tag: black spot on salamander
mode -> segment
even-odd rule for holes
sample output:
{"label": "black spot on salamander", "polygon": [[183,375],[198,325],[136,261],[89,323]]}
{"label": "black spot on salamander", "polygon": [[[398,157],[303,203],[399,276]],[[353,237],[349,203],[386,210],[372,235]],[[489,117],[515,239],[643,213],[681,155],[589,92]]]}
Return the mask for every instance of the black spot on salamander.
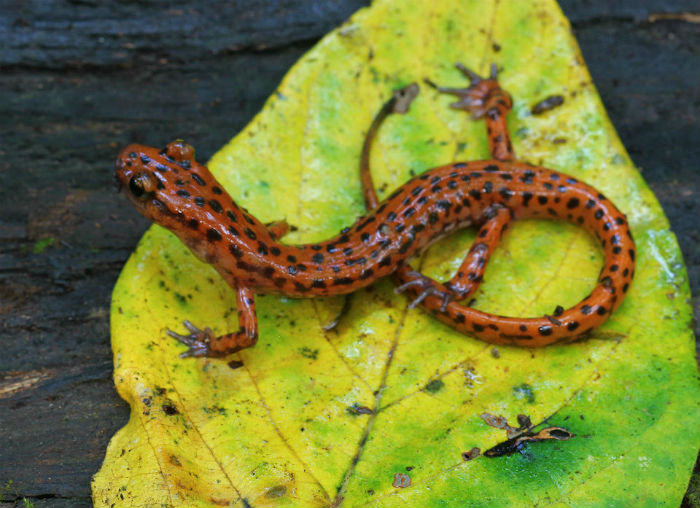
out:
{"label": "black spot on salamander", "polygon": [[524,207],[528,207],[529,205],[529,201],[533,198],[533,194],[530,192],[527,191],[522,194],[523,201],[523,205]]}
{"label": "black spot on salamander", "polygon": [[579,327],[579,323],[575,321],[574,321],[567,323],[567,328],[569,331],[573,331],[577,329]]}
{"label": "black spot on salamander", "polygon": [[395,230],[398,234],[399,233],[403,232],[406,226],[404,225],[406,224],[399,224],[395,226]]}
{"label": "black spot on salamander", "polygon": [[493,164],[490,164],[484,167],[484,171],[489,172],[496,172],[500,170],[498,166]]}
{"label": "black spot on salamander", "polygon": [[548,190],[553,190],[554,188],[554,187],[551,183],[547,182],[544,182],[543,185],[544,188]]}
{"label": "black spot on salamander", "polygon": [[312,256],[312,261],[317,264],[322,264],[324,260],[324,255],[320,253],[317,253]]}
{"label": "black spot on salamander", "polygon": [[[356,227],[356,231],[359,232],[363,229],[369,224],[375,221],[375,217],[371,216],[373,217],[368,217],[366,220],[361,223]],[[342,237],[342,238],[338,240],[339,243],[346,242],[350,239],[346,235]],[[345,240],[345,238],[348,238],[348,240]]]}
{"label": "black spot on salamander", "polygon": [[438,183],[441,179],[441,177],[436,175],[437,176],[433,176],[430,180],[430,183],[433,184],[434,184]]}
{"label": "black spot on salamander", "polygon": [[228,226],[228,229],[230,233],[234,236],[239,236],[239,232],[232,226]]}
{"label": "black spot on salamander", "polygon": [[222,194],[222,190],[217,186],[213,186],[212,189],[212,191],[213,193],[218,195]]}
{"label": "black spot on salamander", "polygon": [[619,254],[622,250],[623,249],[619,246],[614,246],[612,250],[614,254]]}
{"label": "black spot on salamander", "polygon": [[326,283],[321,279],[314,279],[311,285],[311,287],[316,288],[326,288]]}
{"label": "black spot on salamander", "polygon": [[259,242],[258,247],[258,253],[262,255],[268,255],[268,251],[269,252],[266,244],[262,242]]}
{"label": "black spot on salamander", "polygon": [[566,180],[567,183],[572,184],[577,184],[578,182],[575,178],[569,177],[567,177]]}
{"label": "black spot on salamander", "polygon": [[218,213],[222,213],[223,209],[221,205],[217,200],[213,199],[212,198],[209,202],[210,207],[216,212]]}
{"label": "black spot on salamander", "polygon": [[415,208],[411,207],[412,208],[408,208],[403,214],[404,218],[409,218],[413,215],[414,215],[416,211]]}
{"label": "black spot on salamander", "polygon": [[365,232],[366,233],[362,233],[361,238],[362,241],[366,243],[370,240],[370,234]]}
{"label": "black spot on salamander", "polygon": [[526,184],[532,184],[535,176],[536,175],[534,171],[531,170],[527,170],[523,173],[523,177],[520,178],[521,181]]}
{"label": "black spot on salamander", "polygon": [[294,281],[294,285],[296,290],[300,292],[307,292],[311,289],[310,288],[305,286],[305,285],[298,281]]}
{"label": "black spot on salamander", "polygon": [[347,247],[343,250],[343,254],[346,256],[348,256],[352,255],[353,251],[353,249],[349,247]]}
{"label": "black spot on salamander", "polygon": [[568,209],[573,209],[579,206],[580,202],[578,198],[571,198],[567,201],[566,205]]}
{"label": "black spot on salamander", "polygon": [[333,285],[349,285],[353,283],[353,279],[349,277],[340,277],[342,278],[337,278],[333,280]]}
{"label": "black spot on salamander", "polygon": [[458,185],[456,181],[454,180],[450,180],[447,184],[447,188],[452,189],[452,190],[456,189]]}
{"label": "black spot on salamander", "polygon": [[297,274],[297,269],[295,266],[291,265],[289,265],[287,269],[287,272],[291,275],[293,276]]}
{"label": "black spot on salamander", "polygon": [[200,207],[202,207],[204,206],[206,202],[204,198],[200,196],[198,196],[194,198],[194,203]]}
{"label": "black spot on salamander", "polygon": [[527,331],[527,327],[528,326],[521,324],[519,328],[520,328],[520,331],[525,332]]}
{"label": "black spot on salamander", "polygon": [[411,192],[412,197],[413,196],[417,196],[419,194],[424,190],[422,186],[417,186],[419,187],[415,187]]}
{"label": "black spot on salamander", "polygon": [[372,269],[366,269],[362,271],[359,277],[359,279],[364,280],[369,278],[373,276],[373,272],[374,273]]}
{"label": "black spot on salamander", "polygon": [[262,271],[262,274],[267,278],[271,278],[274,273],[275,273],[275,269],[274,268],[270,266],[266,266]]}
{"label": "black spot on salamander", "polygon": [[189,219],[187,222],[187,226],[190,228],[195,230],[198,229],[199,225],[199,221],[198,220],[193,218],[194,219]]}
{"label": "black spot on salamander", "polygon": [[475,189],[471,189],[469,192],[469,194],[474,200],[479,201],[481,198],[481,194],[479,191]]}
{"label": "black spot on salamander", "polygon": [[590,199],[586,202],[585,206],[587,209],[591,209],[595,206],[596,202],[592,199]]}
{"label": "black spot on salamander", "polygon": [[[605,231],[609,231],[612,227],[611,223],[609,222],[605,222],[603,226],[603,230]],[[610,243],[616,243],[614,242],[610,241],[612,242]]]}
{"label": "black spot on salamander", "polygon": [[278,277],[272,280],[274,281],[275,286],[280,288],[284,286],[286,282],[286,279],[282,277]]}
{"label": "black spot on salamander", "polygon": [[597,314],[603,316],[601,315],[605,315],[607,312],[607,310],[603,307],[601,306],[600,305],[596,311]]}
{"label": "black spot on salamander", "polygon": [[482,175],[482,173],[475,171],[474,171],[470,174],[472,178],[480,178]]}
{"label": "black spot on salamander", "polygon": [[547,325],[543,325],[538,328],[538,330],[539,334],[543,336],[547,336],[552,334],[552,327]]}
{"label": "black spot on salamander", "polygon": [[246,227],[244,230],[244,232],[248,238],[249,238],[253,240],[257,239],[257,237],[255,233],[250,229]]}
{"label": "black spot on salamander", "polygon": [[403,243],[402,243],[399,249],[399,253],[401,254],[405,254],[409,249],[411,246],[413,242],[413,240],[409,240]]}
{"label": "black spot on salamander", "polygon": [[595,219],[599,220],[600,219],[603,217],[604,213],[602,209],[597,209],[594,214]]}
{"label": "black spot on salamander", "polygon": [[275,256],[279,256],[281,253],[280,249],[278,247],[272,246],[270,249],[271,254]]}
{"label": "black spot on salamander", "polygon": [[635,259],[635,253],[634,249],[629,249],[628,254],[629,252],[629,255],[633,262]]}
{"label": "black spot on salamander", "polygon": [[238,220],[236,216],[232,211],[229,210],[225,212],[227,216],[233,223],[238,222]]}
{"label": "black spot on salamander", "polygon": [[391,211],[387,214],[387,220],[391,221],[395,220],[397,216],[395,212]]}
{"label": "black spot on salamander", "polygon": [[488,181],[486,181],[483,186],[483,191],[484,193],[488,193],[492,192],[493,188],[493,186],[492,182]]}
{"label": "black spot on salamander", "polygon": [[475,323],[473,323],[473,330],[478,333],[484,331],[485,327],[479,324]]}
{"label": "black spot on salamander", "polygon": [[441,191],[441,187],[439,185],[434,185],[431,189],[430,188],[431,192],[435,194],[440,192]]}
{"label": "black spot on salamander", "polygon": [[438,208],[447,212],[445,213],[449,213],[449,209],[451,208],[452,204],[452,203],[446,200],[438,200],[436,204]]}
{"label": "black spot on salamander", "polygon": [[548,202],[548,198],[545,196],[541,196],[541,195],[537,197],[539,204],[544,205]]}
{"label": "black spot on salamander", "polygon": [[557,188],[558,191],[562,193],[566,192],[567,191],[567,187],[563,185],[559,185]]}
{"label": "black spot on salamander", "polygon": [[469,175],[464,174],[460,176],[461,180],[467,182],[471,179]]}
{"label": "black spot on salamander", "polygon": [[175,193],[179,196],[186,198],[190,197],[190,193],[182,188]]}
{"label": "black spot on salamander", "polygon": [[499,190],[499,193],[504,200],[507,200],[513,197],[514,193],[513,191],[506,187],[504,187]]}
{"label": "black spot on salamander", "polygon": [[196,173],[192,173],[191,175],[193,180],[198,184],[201,186],[205,186],[206,184],[204,180],[197,174]]}
{"label": "black spot on salamander", "polygon": [[286,259],[287,259],[288,262],[293,263],[297,263],[297,258],[293,255],[288,255]]}
{"label": "black spot on salamander", "polygon": [[392,262],[390,256],[385,256],[378,264],[379,268],[380,267],[390,266]]}
{"label": "black spot on salamander", "polygon": [[592,310],[591,306],[587,305],[583,305],[581,308],[581,313],[585,315],[589,315],[592,311]]}
{"label": "black spot on salamander", "polygon": [[239,246],[235,244],[229,244],[229,250],[234,257],[234,258],[239,259],[243,256],[243,253]]}
{"label": "black spot on salamander", "polygon": [[620,242],[620,238],[619,235],[615,234],[610,238],[610,242],[612,245],[616,245]]}
{"label": "black spot on salamander", "polygon": [[429,224],[433,225],[439,221],[439,217],[437,213],[435,212],[430,212],[428,218]]}

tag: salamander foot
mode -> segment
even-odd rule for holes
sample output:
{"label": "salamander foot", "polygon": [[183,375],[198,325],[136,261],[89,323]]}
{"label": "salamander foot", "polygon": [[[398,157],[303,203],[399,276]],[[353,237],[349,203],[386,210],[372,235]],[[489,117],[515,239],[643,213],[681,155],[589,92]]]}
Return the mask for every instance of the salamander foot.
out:
{"label": "salamander foot", "polygon": [[460,109],[470,112],[475,119],[483,117],[493,108],[509,110],[512,108],[512,101],[508,93],[501,88],[497,80],[497,70],[496,63],[492,64],[490,76],[486,78],[479,75],[462,64],[458,62],[455,66],[470,80],[470,86],[462,88],[441,87],[426,78],[425,82],[440,92],[454,95],[461,99],[449,105],[455,109]]}
{"label": "salamander foot", "polygon": [[412,287],[418,295],[409,305],[409,308],[412,309],[419,305],[427,296],[435,296],[442,299],[442,303],[440,309],[441,312],[445,312],[447,306],[454,296],[449,290],[443,290],[431,279],[416,271],[410,271],[405,274],[415,278],[396,287],[394,292],[398,294]]}
{"label": "salamander foot", "polygon": [[203,331],[187,320],[183,320],[183,324],[190,333],[187,335],[182,335],[168,329],[166,332],[169,336],[186,345],[190,348],[187,351],[180,354],[180,358],[195,357],[208,357],[221,356],[210,350],[210,344],[215,338],[213,332],[209,327],[205,327]]}

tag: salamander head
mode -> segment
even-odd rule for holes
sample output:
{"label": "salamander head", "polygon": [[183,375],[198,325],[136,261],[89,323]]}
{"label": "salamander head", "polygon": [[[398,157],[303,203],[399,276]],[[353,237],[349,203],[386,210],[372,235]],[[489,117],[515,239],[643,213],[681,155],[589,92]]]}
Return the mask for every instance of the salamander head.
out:
{"label": "salamander head", "polygon": [[126,195],[143,215],[151,220],[167,227],[170,220],[181,222],[186,218],[196,199],[201,199],[205,182],[214,180],[207,168],[194,161],[194,148],[180,140],[169,143],[163,150],[141,145],[129,145],[120,152],[115,163],[115,177],[119,191],[124,189]]}

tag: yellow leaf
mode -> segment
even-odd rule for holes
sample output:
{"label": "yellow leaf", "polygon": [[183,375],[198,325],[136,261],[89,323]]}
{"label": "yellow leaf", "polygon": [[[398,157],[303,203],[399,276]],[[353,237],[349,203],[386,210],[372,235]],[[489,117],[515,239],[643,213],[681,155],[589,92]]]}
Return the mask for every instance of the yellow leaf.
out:
{"label": "yellow leaf", "polygon": [[[358,167],[362,138],[372,118],[393,88],[428,77],[440,84],[462,86],[463,80],[452,64],[458,60],[484,74],[492,61],[503,69],[499,79],[515,100],[508,122],[517,156],[570,174],[600,189],[628,215],[638,246],[637,276],[624,304],[588,341],[536,350],[492,346],[456,332],[406,303],[386,279],[344,298],[297,300],[271,295],[257,297],[260,340],[255,347],[223,360],[177,358],[183,347],[165,335],[166,328],[180,330],[184,318],[223,334],[237,327],[234,292],[169,233],[155,226],[146,233],[121,274],[113,295],[112,326],[116,386],[132,410],[130,421],[112,440],[92,487],[95,506],[651,506],[678,506],[700,441],[697,385],[687,278],[676,241],[658,204],[632,164],[606,116],[565,19],[553,0],[517,1],[378,0],[326,37],[299,61],[251,124],[211,160],[210,167],[236,200],[264,222],[285,218],[299,229],[284,239],[289,243],[318,241],[333,235],[363,212]],[[533,317],[577,302],[594,286],[603,257],[586,232],[564,223],[523,221],[514,226],[490,262],[475,306],[493,313]],[[381,130],[372,156],[373,173],[381,198],[419,172],[451,161],[488,158],[484,123],[448,108],[448,99],[425,87],[407,115],[389,118]],[[462,453],[476,447],[485,450],[507,439],[504,431],[485,424],[482,413],[505,416],[512,424],[519,413],[575,433],[569,441],[533,444],[517,455],[463,461]],[[445,280],[460,263],[475,233],[462,230],[413,262],[431,276]],[[533,105],[552,94],[564,96],[564,104],[537,117],[529,113]],[[345,308],[336,329],[323,330]]]}

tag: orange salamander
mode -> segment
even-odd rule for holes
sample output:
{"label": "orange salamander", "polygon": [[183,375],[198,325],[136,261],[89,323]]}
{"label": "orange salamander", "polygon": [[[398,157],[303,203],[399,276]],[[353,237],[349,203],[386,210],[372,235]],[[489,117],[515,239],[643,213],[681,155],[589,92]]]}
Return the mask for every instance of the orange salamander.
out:
{"label": "orange salamander", "polygon": [[[255,292],[273,292],[295,297],[329,296],[353,292],[393,273],[400,284],[396,291],[409,291],[414,298],[411,306],[420,305],[453,328],[491,343],[534,347],[574,340],[602,324],[621,303],[634,275],[635,245],[625,216],[597,190],[565,174],[515,160],[505,118],[512,105],[510,96],[498,84],[494,65],[490,78],[482,78],[458,63],[458,68],[472,81],[469,87],[461,89],[437,87],[439,91],[457,96],[459,101],[451,105],[486,121],[492,159],[454,163],[431,169],[402,185],[379,204],[369,174],[369,148],[381,121],[392,111],[403,112],[418,90],[415,84],[395,93],[376,117],[368,133],[362,153],[361,176],[368,213],[333,238],[316,244],[288,245],[278,242],[289,226],[283,221],[265,225],[235,203],[205,166],[194,160],[194,148],[178,139],[162,149],[132,144],[121,151],[114,166],[118,185],[143,215],[174,233],[202,260],[211,264],[237,293],[239,330],[216,337],[208,327],[202,330],[185,320],[189,334],[167,333],[188,346],[182,357],[221,357],[254,345],[258,339],[254,296]],[[581,226],[598,239],[606,257],[596,286],[586,298],[568,310],[558,306],[551,315],[534,318],[507,317],[489,314],[460,303],[474,293],[482,279],[487,260],[511,221],[526,218],[563,219]],[[481,228],[456,275],[449,281],[441,284],[411,269],[407,261],[437,239],[454,230],[471,225]]]}

